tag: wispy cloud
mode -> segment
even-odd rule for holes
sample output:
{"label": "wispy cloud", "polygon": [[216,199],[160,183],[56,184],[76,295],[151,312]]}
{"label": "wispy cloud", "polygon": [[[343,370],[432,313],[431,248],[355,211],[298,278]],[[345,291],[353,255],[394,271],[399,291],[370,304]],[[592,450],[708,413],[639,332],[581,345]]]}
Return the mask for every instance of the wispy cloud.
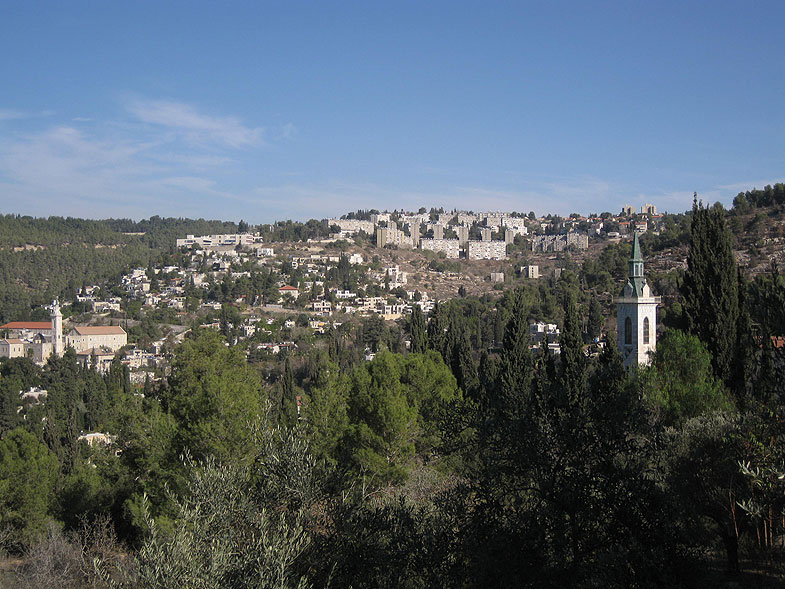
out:
{"label": "wispy cloud", "polygon": [[754,189],[762,189],[766,186],[785,182],[785,179],[779,178],[770,179],[753,181],[741,182],[716,186],[720,190],[733,192],[734,196],[740,192],[743,192]]}
{"label": "wispy cloud", "polygon": [[[352,210],[373,208],[390,210],[397,209],[415,210],[422,206],[480,211],[499,210],[527,212],[567,214],[571,212],[587,212],[588,202],[596,202],[596,197],[615,192],[609,184],[593,178],[584,184],[576,182],[534,186],[523,189],[512,189],[478,186],[455,186],[422,190],[386,187],[370,183],[350,183],[333,181],[318,185],[289,184],[274,186],[258,187],[254,192],[260,200],[260,204],[279,218],[305,219],[312,217],[318,218],[336,216]],[[614,200],[613,209],[617,206]]]}
{"label": "wispy cloud", "polygon": [[25,118],[25,114],[20,111],[8,109],[0,109],[0,121],[4,121]]}
{"label": "wispy cloud", "polygon": [[0,121],[5,121],[52,116],[55,111],[48,110],[37,112],[29,112],[12,109],[6,109],[0,108]]}
{"label": "wispy cloud", "polygon": [[257,145],[262,142],[263,128],[254,128],[243,125],[240,120],[234,117],[223,117],[209,116],[198,111],[194,106],[180,102],[160,100],[137,100],[128,105],[128,110],[142,122],[162,127],[179,133],[189,141],[199,144],[216,143],[234,148]]}
{"label": "wispy cloud", "polygon": [[281,129],[280,135],[282,139],[286,139],[286,140],[294,138],[297,134],[299,130],[294,124],[290,123],[286,123]]}
{"label": "wispy cloud", "polygon": [[[262,129],[245,126],[234,116],[206,116],[195,106],[173,101],[137,100],[129,109],[135,117],[129,121],[90,119],[79,117],[68,119],[62,124],[15,134],[0,134],[0,211],[39,215],[62,214],[91,217],[124,216],[142,217],[154,214],[200,217],[205,216],[232,218],[237,207],[227,207],[228,202],[242,202],[245,210],[255,203],[238,191],[234,173],[245,174],[242,157],[247,157],[251,149],[262,144]],[[0,108],[0,121],[30,118],[28,113]]]}
{"label": "wispy cloud", "polygon": [[0,143],[0,173],[8,180],[0,193],[5,210],[35,207],[35,214],[62,214],[65,210],[70,214],[84,214],[91,216],[129,199],[143,199],[148,191],[141,189],[144,181],[157,171],[157,166],[137,158],[142,146],[126,141],[107,141],[88,136],[73,127],[59,126],[19,141]]}

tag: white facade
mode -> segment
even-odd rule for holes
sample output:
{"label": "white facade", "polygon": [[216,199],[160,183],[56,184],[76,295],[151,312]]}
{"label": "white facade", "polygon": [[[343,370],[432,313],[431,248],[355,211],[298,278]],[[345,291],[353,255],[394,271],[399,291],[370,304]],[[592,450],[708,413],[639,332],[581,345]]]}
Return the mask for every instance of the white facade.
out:
{"label": "white facade", "polygon": [[375,227],[374,222],[354,219],[328,219],[328,225],[335,225],[339,227],[342,235],[353,235],[361,231],[362,231],[370,235],[373,235]]}
{"label": "white facade", "polygon": [[553,252],[562,251],[568,247],[572,246],[579,250],[584,250],[588,248],[588,235],[572,232],[558,235],[537,235],[532,238],[532,251]]}
{"label": "white facade", "polygon": [[23,340],[16,338],[10,338],[8,339],[0,339],[0,357],[11,358],[24,357],[25,353],[25,346]]}
{"label": "white facade", "polygon": [[96,348],[103,348],[114,353],[127,344],[127,333],[119,326],[76,326],[69,333],[67,337],[67,343],[78,353],[84,352]]}
{"label": "white facade", "polygon": [[201,236],[187,235],[185,239],[176,239],[176,245],[178,248],[183,247],[189,247],[196,245],[202,248],[207,248],[223,246],[251,245],[255,243],[262,243],[262,237],[258,234],[242,233],[244,234],[220,234]]}
{"label": "white facade", "polygon": [[445,253],[447,258],[455,259],[459,258],[460,248],[460,243],[458,239],[444,239],[440,240],[432,239],[422,239],[420,242],[421,249]]}
{"label": "white facade", "polygon": [[486,259],[503,260],[507,259],[506,243],[503,241],[468,241],[467,257],[470,259]]}

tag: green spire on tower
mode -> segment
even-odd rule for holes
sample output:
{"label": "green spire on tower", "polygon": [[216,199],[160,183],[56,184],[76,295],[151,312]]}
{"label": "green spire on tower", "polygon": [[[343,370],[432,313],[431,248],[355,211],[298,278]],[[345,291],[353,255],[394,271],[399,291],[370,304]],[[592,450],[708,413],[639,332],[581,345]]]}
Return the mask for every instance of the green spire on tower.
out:
{"label": "green spire on tower", "polygon": [[633,248],[631,261],[642,261],[642,258],[640,248],[639,240],[637,231],[635,231],[634,234]]}
{"label": "green spire on tower", "polygon": [[639,243],[638,232],[635,230],[634,235],[632,256],[629,262],[629,278],[643,278],[643,260]]}

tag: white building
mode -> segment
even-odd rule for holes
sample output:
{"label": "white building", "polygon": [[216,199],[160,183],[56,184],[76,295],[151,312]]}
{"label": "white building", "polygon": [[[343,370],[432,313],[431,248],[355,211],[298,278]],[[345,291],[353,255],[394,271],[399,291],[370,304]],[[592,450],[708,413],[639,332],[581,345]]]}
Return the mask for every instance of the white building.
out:
{"label": "white building", "polygon": [[630,368],[635,365],[648,365],[650,361],[650,354],[656,350],[656,310],[661,298],[653,295],[643,273],[643,265],[637,232],[634,237],[632,257],[629,261],[629,277],[620,297],[615,300],[617,304],[617,326],[618,348],[622,356],[625,367]]}
{"label": "white building", "polygon": [[407,273],[400,270],[400,266],[396,265],[384,268],[384,275],[389,278],[390,288],[396,288],[399,286],[404,286],[407,282]]}
{"label": "white building", "polygon": [[335,225],[339,227],[342,236],[350,236],[362,231],[370,235],[373,235],[375,226],[373,222],[369,221],[353,219],[328,219],[328,225],[331,226]]}
{"label": "white building", "polygon": [[571,232],[570,233],[558,235],[537,235],[532,238],[532,251],[553,252],[558,252],[566,249],[571,246],[579,250],[584,250],[588,248],[588,235]]}
{"label": "white building", "polygon": [[16,338],[9,338],[7,339],[0,339],[0,357],[11,358],[24,357],[25,353],[24,344],[23,340]]}
{"label": "white building", "polygon": [[539,269],[538,265],[530,265],[522,267],[522,272],[525,277],[531,279],[539,279]]}
{"label": "white building", "polygon": [[67,343],[78,353],[84,352],[88,350],[99,349],[110,351],[114,353],[127,344],[127,335],[121,326],[75,326],[70,331],[67,337]]}
{"label": "white building", "polygon": [[470,259],[484,259],[503,260],[507,259],[506,244],[504,241],[469,241],[467,245],[467,257]]}
{"label": "white building", "polygon": [[176,245],[178,248],[183,247],[190,247],[194,245],[207,249],[212,247],[231,246],[243,245],[248,246],[257,243],[263,242],[261,235],[257,234],[244,233],[242,234],[220,234],[201,236],[187,235],[186,239],[176,239]]}
{"label": "white building", "polygon": [[420,242],[421,249],[439,252],[444,252],[447,258],[459,259],[460,249],[460,243],[458,239],[443,239],[439,240],[433,239],[422,239]]}
{"label": "white building", "polygon": [[540,342],[544,339],[547,339],[548,343],[554,343],[559,339],[560,331],[556,324],[548,324],[541,322],[529,324],[529,332],[531,341],[535,343]]}

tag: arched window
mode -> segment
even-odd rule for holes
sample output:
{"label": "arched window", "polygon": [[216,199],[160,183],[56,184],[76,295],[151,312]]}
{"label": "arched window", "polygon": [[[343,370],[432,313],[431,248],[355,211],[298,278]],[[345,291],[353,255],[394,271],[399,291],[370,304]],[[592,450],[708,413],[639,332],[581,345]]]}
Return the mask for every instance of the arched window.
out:
{"label": "arched window", "polygon": [[643,323],[643,343],[648,345],[649,341],[649,321],[648,317],[645,317]]}
{"label": "arched window", "polygon": [[625,318],[624,331],[625,335],[624,340],[625,345],[632,345],[632,323],[630,317]]}

